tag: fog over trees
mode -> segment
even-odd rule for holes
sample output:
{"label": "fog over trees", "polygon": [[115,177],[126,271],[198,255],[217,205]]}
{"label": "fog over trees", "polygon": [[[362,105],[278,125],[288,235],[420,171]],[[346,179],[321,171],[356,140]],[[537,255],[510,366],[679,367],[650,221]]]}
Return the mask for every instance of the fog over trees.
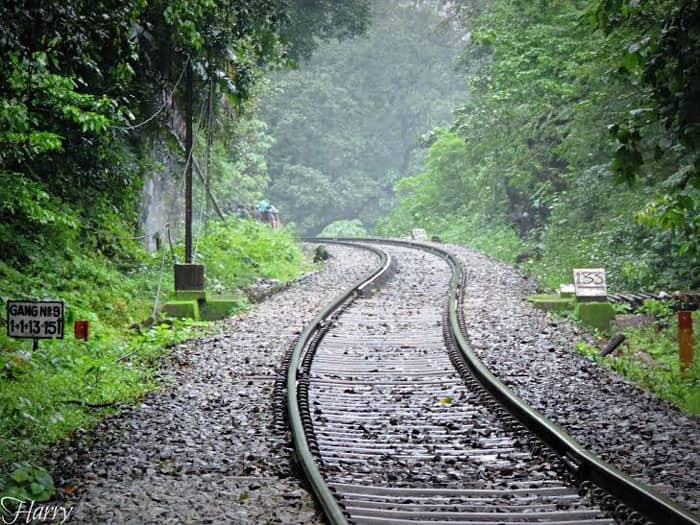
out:
{"label": "fog over trees", "polygon": [[279,73],[271,77],[269,93],[261,99],[262,118],[274,143],[267,154],[271,182],[269,194],[288,220],[293,220],[304,233],[316,233],[333,220],[358,218],[369,228],[392,206],[392,186],[401,178],[419,173],[424,151],[420,148],[420,136],[434,127],[448,125],[452,119],[452,109],[463,96],[464,81],[457,69],[456,60],[461,50],[462,32],[439,16],[434,5],[428,3],[418,6],[384,0],[374,2],[368,34],[346,41],[326,44],[294,71]]}

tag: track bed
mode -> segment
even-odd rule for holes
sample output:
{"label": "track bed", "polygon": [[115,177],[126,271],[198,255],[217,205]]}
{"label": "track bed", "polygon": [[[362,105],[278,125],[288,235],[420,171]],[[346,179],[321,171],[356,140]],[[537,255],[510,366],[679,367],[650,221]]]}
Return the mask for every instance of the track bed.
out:
{"label": "track bed", "polygon": [[309,371],[308,400],[317,455],[323,475],[350,519],[355,524],[522,523],[535,522],[579,524],[615,522],[586,497],[578,494],[577,487],[554,469],[546,457],[530,452],[526,433],[512,426],[476,384],[464,380],[451,363],[443,326],[452,269],[445,260],[433,254],[410,248],[379,245],[393,260],[395,275],[378,291],[356,301],[334,320],[317,347]]}

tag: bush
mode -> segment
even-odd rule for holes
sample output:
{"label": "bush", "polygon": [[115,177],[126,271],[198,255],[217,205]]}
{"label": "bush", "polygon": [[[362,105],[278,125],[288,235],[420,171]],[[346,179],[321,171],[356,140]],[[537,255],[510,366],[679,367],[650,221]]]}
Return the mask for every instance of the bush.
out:
{"label": "bush", "polygon": [[293,236],[287,229],[273,229],[268,225],[254,220],[245,220],[235,217],[230,217],[224,222],[216,222],[209,225],[207,234],[203,236],[198,244],[197,261],[206,265],[205,272],[211,289],[221,291],[230,291],[250,284],[258,277],[286,281],[296,278],[306,267],[306,261]]}
{"label": "bush", "polygon": [[368,237],[369,233],[358,218],[353,220],[341,220],[335,221],[327,225],[319,235],[321,237]]}

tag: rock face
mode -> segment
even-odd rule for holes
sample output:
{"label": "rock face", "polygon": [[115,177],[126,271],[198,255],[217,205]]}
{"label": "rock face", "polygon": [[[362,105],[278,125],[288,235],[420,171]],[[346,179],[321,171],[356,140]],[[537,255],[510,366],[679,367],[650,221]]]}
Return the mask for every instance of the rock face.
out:
{"label": "rock face", "polygon": [[52,470],[65,504],[75,505],[74,523],[153,523],[318,524],[322,522],[312,498],[292,472],[286,436],[273,432],[273,387],[282,358],[296,336],[320,308],[376,264],[376,257],[368,252],[333,245],[328,249],[334,256],[323,271],[304,277],[286,289],[254,307],[248,314],[222,321],[218,334],[181,345],[174,350],[162,378],[164,389],[150,395],[138,406],[127,410],[88,433],[78,434],[55,453]]}
{"label": "rock face", "polygon": [[181,176],[184,168],[184,161],[182,153],[178,151],[177,146],[171,147],[172,139],[168,140],[166,132],[161,132],[161,134],[145,140],[144,150],[148,152],[144,162],[151,167],[144,177],[141,206],[141,221],[143,225],[143,231],[147,234],[142,242],[149,251],[155,251],[158,247],[158,243],[167,243],[166,233],[161,231],[159,240],[154,233],[161,229],[166,223],[170,224],[173,240],[178,237],[177,226],[184,216],[184,195]]}
{"label": "rock face", "polygon": [[535,284],[516,269],[472,250],[450,245],[449,250],[460,258],[468,275],[464,311],[469,340],[484,363],[522,398],[567,430],[574,438],[628,474],[654,485],[657,489],[696,512],[700,509],[700,443],[696,438],[700,433],[700,418],[684,414],[618,375],[573,352],[574,345],[583,341],[594,342],[586,332],[564,320],[558,320],[535,308],[524,299],[535,291]]}

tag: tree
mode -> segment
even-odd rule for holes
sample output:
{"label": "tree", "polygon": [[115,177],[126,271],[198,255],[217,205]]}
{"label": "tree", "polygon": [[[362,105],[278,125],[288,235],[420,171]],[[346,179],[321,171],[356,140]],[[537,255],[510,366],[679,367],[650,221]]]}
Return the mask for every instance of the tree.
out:
{"label": "tree", "polygon": [[644,104],[630,106],[627,117],[611,123],[608,128],[618,144],[611,166],[622,181],[632,184],[640,180],[647,185],[660,186],[659,191],[638,214],[638,219],[646,225],[672,231],[683,239],[678,245],[679,255],[700,256],[700,109],[697,102],[700,98],[700,58],[697,53],[700,42],[700,2],[693,0],[678,2],[650,0],[636,4],[621,2],[599,2],[589,11],[594,27],[605,33],[609,39],[622,40],[626,45],[619,47],[618,52],[621,73],[636,79],[644,88]]}
{"label": "tree", "polygon": [[[283,65],[295,57],[308,55],[320,39],[345,38],[365,28],[367,0],[344,1],[342,9],[334,2],[295,0],[159,0],[95,1],[67,0],[63,2],[6,2],[1,5],[0,50],[4,59],[0,65],[0,181],[0,242],[4,243],[3,259],[23,262],[79,241],[108,254],[117,253],[122,237],[128,237],[138,225],[138,206],[146,158],[141,151],[150,147],[149,136],[160,133],[167,117],[177,112],[165,108],[181,107],[183,70],[187,61],[194,67],[197,103],[209,98],[211,111],[226,96],[227,118],[235,111],[237,119],[247,115],[246,102],[251,98],[266,66]],[[249,186],[252,193],[259,192],[266,179],[262,173],[258,182]],[[249,132],[245,125],[239,126],[241,136]],[[77,236],[80,227],[90,233]]]}
{"label": "tree", "polygon": [[[442,20],[430,5],[420,6],[378,2],[373,6],[372,27],[366,37],[341,44],[328,44],[296,71],[275,75],[272,80],[275,87],[263,102],[263,114],[275,142],[270,151],[271,198],[278,204],[284,215],[292,219],[306,232],[318,232],[326,224],[336,219],[359,219],[370,226],[390,205],[393,184],[399,179],[417,171],[420,160],[417,136],[432,127],[449,121],[451,107],[456,103],[459,84],[453,65],[459,35],[442,24]],[[306,187],[289,178],[300,171],[314,174],[313,178],[322,186],[330,189],[330,195],[316,191],[315,185]],[[290,191],[291,187],[311,194],[306,196]],[[299,201],[309,199],[308,206],[300,206]]]}
{"label": "tree", "polygon": [[[670,101],[685,98],[668,87],[684,85],[690,94],[695,88],[690,76],[695,58],[680,56],[689,53],[693,37],[678,32],[691,27],[695,11],[687,6],[675,10],[669,2],[629,2],[547,1],[545,7],[533,2],[494,0],[475,23],[462,60],[467,74],[466,102],[457,109],[455,122],[448,132],[437,132],[426,141],[428,160],[445,158],[447,162],[428,162],[424,173],[397,186],[401,202],[380,231],[395,234],[423,225],[448,240],[466,242],[512,258],[526,246],[536,246],[546,254],[542,265],[555,285],[568,278],[571,266],[605,265],[613,285],[637,288],[657,285],[687,287],[697,283],[696,233],[698,202],[692,171],[696,159],[691,133],[682,140],[673,134],[690,132],[694,116],[680,101],[676,107]],[[615,30],[592,32],[585,22],[588,14],[599,24],[613,23]],[[666,58],[653,57],[651,50],[660,52],[654,40],[666,41]],[[617,184],[625,179],[631,184],[627,187]],[[610,140],[611,131],[619,145]]]}

